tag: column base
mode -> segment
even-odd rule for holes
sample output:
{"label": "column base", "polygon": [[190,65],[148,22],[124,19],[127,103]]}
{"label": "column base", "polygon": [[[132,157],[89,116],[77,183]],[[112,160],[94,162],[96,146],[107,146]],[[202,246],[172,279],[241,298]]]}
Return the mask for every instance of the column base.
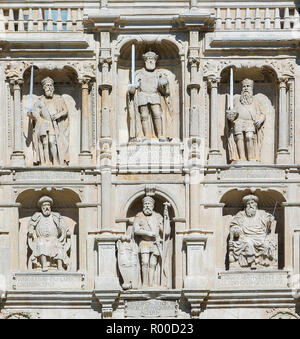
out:
{"label": "column base", "polygon": [[209,153],[208,162],[209,165],[222,165],[223,163],[222,154],[218,151],[213,151]]}
{"label": "column base", "polygon": [[90,165],[92,160],[92,154],[89,152],[81,152],[79,155],[79,161],[80,165]]}
{"label": "column base", "polygon": [[276,163],[279,164],[289,164],[291,163],[290,154],[288,151],[281,151],[277,153],[276,159]]}
{"label": "column base", "polygon": [[16,166],[25,166],[25,156],[23,152],[14,152],[11,156],[11,165]]}

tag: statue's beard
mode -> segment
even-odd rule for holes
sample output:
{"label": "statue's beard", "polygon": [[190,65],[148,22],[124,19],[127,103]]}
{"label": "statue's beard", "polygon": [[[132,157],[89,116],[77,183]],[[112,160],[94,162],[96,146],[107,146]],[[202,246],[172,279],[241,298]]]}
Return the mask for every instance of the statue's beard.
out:
{"label": "statue's beard", "polygon": [[253,94],[247,91],[242,91],[241,98],[240,97],[240,102],[244,105],[251,105],[253,102]]}
{"label": "statue's beard", "polygon": [[53,98],[53,93],[54,95],[53,91],[48,90],[50,91],[45,91],[45,96],[48,98]]}
{"label": "statue's beard", "polygon": [[256,215],[257,209],[252,207],[247,207],[246,210],[246,215],[249,217],[254,217]]}
{"label": "statue's beard", "polygon": [[146,216],[148,216],[152,215],[153,211],[152,210],[148,208],[144,208],[143,211]]}

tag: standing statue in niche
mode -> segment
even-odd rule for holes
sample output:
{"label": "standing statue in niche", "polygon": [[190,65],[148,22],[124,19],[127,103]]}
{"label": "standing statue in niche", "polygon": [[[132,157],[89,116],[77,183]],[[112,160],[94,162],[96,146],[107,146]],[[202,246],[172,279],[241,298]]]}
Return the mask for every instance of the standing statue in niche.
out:
{"label": "standing statue in niche", "polygon": [[33,123],[33,142],[34,164],[41,165],[48,165],[52,164],[57,165],[67,165],[69,162],[69,114],[67,106],[63,97],[59,95],[54,95],[54,81],[48,77],[41,81],[43,87],[44,93],[34,104],[33,110],[29,111],[28,114]]}
{"label": "standing statue in niche", "polygon": [[157,139],[162,142],[170,140],[173,136],[171,131],[172,125],[173,113],[170,106],[170,90],[168,76],[163,70],[156,69],[156,64],[159,56],[153,52],[148,52],[143,55],[145,66],[146,67],[136,72],[136,85],[129,85],[127,100],[127,107],[129,114],[129,132],[131,141],[140,141],[153,139]]}
{"label": "standing statue in niche", "polygon": [[258,209],[258,197],[254,195],[249,195],[243,198],[243,202],[245,206],[245,210],[238,213],[233,219],[230,225],[229,252],[229,257],[230,269],[234,266],[238,269],[242,268],[251,269],[275,267],[277,263],[277,244],[274,243],[272,231],[272,225],[275,219],[273,215],[264,211]]}
{"label": "standing statue in niche", "polygon": [[59,213],[52,212],[53,199],[47,196],[43,196],[38,202],[38,205],[41,211],[34,214],[31,218],[29,223],[28,240],[29,247],[32,251],[32,254],[29,260],[29,267],[36,268],[41,268],[43,272],[47,272],[51,267],[60,271],[67,270],[69,266],[69,258],[68,253],[70,246],[69,232],[62,217]]}
{"label": "standing statue in niche", "polygon": [[226,115],[228,120],[228,138],[229,156],[231,161],[254,162],[261,161],[261,153],[264,136],[264,126],[268,109],[269,109],[270,105],[266,96],[262,94],[253,95],[254,85],[254,81],[246,79],[242,82],[242,92],[240,96],[235,96],[234,101],[234,109],[226,111]]}
{"label": "standing statue in niche", "polygon": [[118,265],[124,282],[123,289],[138,288],[168,287],[168,281],[170,270],[170,236],[171,230],[168,209],[169,203],[165,203],[164,217],[154,211],[155,200],[147,195],[143,200],[143,211],[137,214],[133,221],[133,225],[130,230],[129,234],[120,238],[117,244],[118,254]]}

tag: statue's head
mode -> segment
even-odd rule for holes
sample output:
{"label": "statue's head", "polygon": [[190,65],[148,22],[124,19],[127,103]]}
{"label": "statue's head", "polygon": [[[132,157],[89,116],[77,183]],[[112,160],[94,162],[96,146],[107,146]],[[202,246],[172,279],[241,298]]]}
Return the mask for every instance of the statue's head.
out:
{"label": "statue's head", "polygon": [[151,197],[147,196],[143,199],[143,213],[147,216],[149,216],[153,214],[155,204],[155,200]]}
{"label": "statue's head", "polygon": [[52,78],[48,77],[41,81],[45,95],[48,98],[52,98],[54,94],[54,80]]}
{"label": "statue's head", "polygon": [[51,209],[53,205],[53,199],[48,196],[44,196],[38,200],[38,205],[41,209],[43,215],[47,217],[48,216],[51,214]]}
{"label": "statue's head", "polygon": [[251,104],[253,101],[253,97],[254,81],[249,79],[245,79],[242,82],[241,104]]}
{"label": "statue's head", "polygon": [[145,68],[149,71],[151,71],[155,70],[156,67],[156,63],[158,59],[158,55],[154,52],[150,51],[144,54],[143,53],[143,58],[145,62]]}
{"label": "statue's head", "polygon": [[252,217],[255,216],[258,209],[258,202],[259,200],[257,196],[255,195],[248,195],[243,198],[243,202],[245,206],[245,211],[248,217]]}

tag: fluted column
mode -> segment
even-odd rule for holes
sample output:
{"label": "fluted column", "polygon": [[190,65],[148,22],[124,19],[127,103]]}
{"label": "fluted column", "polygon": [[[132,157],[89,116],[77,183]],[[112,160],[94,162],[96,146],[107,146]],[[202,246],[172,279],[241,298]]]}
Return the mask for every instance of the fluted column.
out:
{"label": "fluted column", "polygon": [[14,165],[25,165],[25,158],[23,150],[22,135],[22,119],[21,96],[21,88],[23,84],[23,79],[11,79],[10,82],[12,89],[14,104],[14,138],[13,153],[11,157],[12,163]]}
{"label": "fluted column", "polygon": [[81,83],[82,89],[82,104],[81,127],[81,145],[80,160],[80,164],[85,165],[90,164],[92,157],[92,155],[90,151],[89,134],[89,113],[90,109],[89,104],[89,93],[91,82],[91,78],[87,77],[82,78],[78,81]]}
{"label": "fluted column", "polygon": [[218,87],[220,82],[220,78],[214,77],[210,77],[208,80],[211,89],[210,98],[210,104],[211,108],[210,115],[210,143],[209,164],[220,164],[222,160],[221,153],[219,147],[219,122],[218,99]]}
{"label": "fluted column", "polygon": [[288,133],[289,129],[289,117],[287,107],[287,85],[288,79],[285,77],[279,79],[279,125],[278,142],[277,163],[288,163],[289,149]]}

